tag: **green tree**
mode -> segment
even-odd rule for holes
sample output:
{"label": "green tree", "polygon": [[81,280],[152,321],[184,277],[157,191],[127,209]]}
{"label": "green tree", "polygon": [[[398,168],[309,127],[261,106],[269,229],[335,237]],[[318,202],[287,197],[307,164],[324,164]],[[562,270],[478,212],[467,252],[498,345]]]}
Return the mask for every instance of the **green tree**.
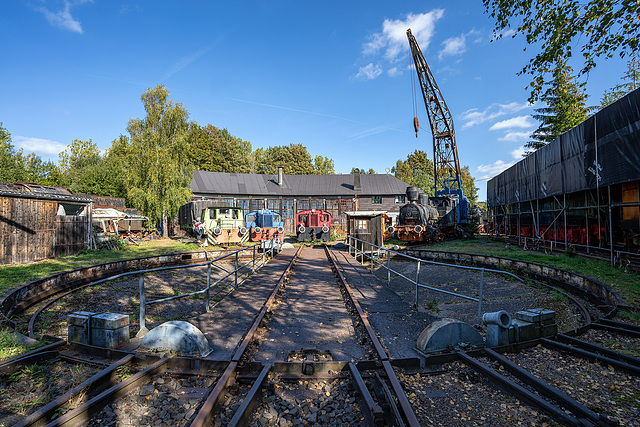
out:
{"label": "green tree", "polygon": [[572,74],[572,69],[564,60],[560,59],[553,73],[553,80],[546,84],[547,88],[540,100],[545,103],[545,106],[534,110],[537,114],[532,116],[541,123],[531,136],[532,140],[525,144],[526,151],[525,156],[529,155],[538,149],[552,141],[562,134],[585,120],[590,109],[586,105],[587,96],[583,88],[584,84],[577,83],[575,78]]}
{"label": "green tree", "polygon": [[468,166],[463,166],[461,169],[461,178],[463,194],[466,196],[469,201],[471,206],[477,205],[478,191],[479,190],[475,185],[475,178],[471,174]]}
{"label": "green tree", "polygon": [[217,172],[250,173],[253,171],[253,155],[250,143],[239,138],[232,136],[227,129],[220,129],[209,124],[203,128],[199,128],[196,123],[192,123],[190,131],[191,147],[190,154],[191,162],[194,168],[198,170]]}
{"label": "green tree", "polygon": [[496,22],[494,31],[499,39],[506,30],[515,29],[514,37],[520,34],[524,36],[528,45],[532,45],[541,50],[523,68],[518,74],[528,74],[532,76],[530,101],[536,100],[542,92],[546,75],[553,72],[554,66],[560,59],[568,59],[572,57],[572,50],[575,46],[580,49],[583,65],[577,76],[583,75],[596,66],[596,59],[602,57],[606,59],[617,53],[622,57],[638,50],[640,23],[640,2],[633,0],[589,0],[585,1],[571,0],[483,0],[485,10]]}
{"label": "green tree", "polygon": [[603,108],[613,103],[627,94],[639,88],[640,88],[640,60],[635,56],[627,62],[627,70],[622,78],[623,83],[618,83],[611,89],[604,92],[601,102],[600,108]]}
{"label": "green tree", "polygon": [[406,161],[398,160],[392,171],[397,178],[412,186],[415,186],[423,190],[427,196],[433,196],[435,191],[434,170],[433,163],[425,152],[420,150],[416,150],[408,155]]}
{"label": "green tree", "polygon": [[51,162],[45,162],[38,156],[33,153],[25,155],[22,150],[16,150],[12,143],[11,135],[9,131],[2,126],[2,122],[0,122],[0,182],[32,182],[47,185],[59,185],[54,178],[54,173],[56,169],[55,164]]}
{"label": "green tree", "polygon": [[284,173],[292,175],[307,174],[314,174],[315,171],[311,156],[308,152],[306,147],[301,144],[291,144],[287,146],[279,146],[269,147],[266,149],[258,148],[254,153],[256,164],[256,173],[273,174],[277,173],[278,166],[283,167]]}
{"label": "green tree", "polygon": [[179,207],[188,201],[192,195],[191,191],[188,187],[192,177],[189,155],[189,130],[188,113],[181,103],[174,104],[169,98],[169,91],[163,84],[147,90],[141,97],[147,116],[143,119],[130,119],[126,130],[131,134],[126,149],[127,171],[127,198],[133,206],[146,214],[153,223],[162,218],[162,232],[165,238],[168,234],[168,216],[176,214]]}
{"label": "green tree", "polygon": [[328,158],[321,155],[316,155],[314,159],[314,173],[320,175],[335,174],[334,163],[333,159]]}
{"label": "green tree", "polygon": [[349,173],[354,174],[356,170],[358,170],[360,174],[376,174],[375,170],[372,168],[368,168],[370,169],[366,170],[362,168],[358,169],[359,168],[352,168],[351,172]]}

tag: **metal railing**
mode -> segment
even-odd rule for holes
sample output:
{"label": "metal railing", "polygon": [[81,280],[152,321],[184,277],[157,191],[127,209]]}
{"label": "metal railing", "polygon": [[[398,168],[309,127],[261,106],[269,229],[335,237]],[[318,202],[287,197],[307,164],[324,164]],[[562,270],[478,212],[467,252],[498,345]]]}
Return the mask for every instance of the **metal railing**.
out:
{"label": "metal railing", "polygon": [[[135,275],[138,275],[139,301],[140,308],[139,313],[140,328],[136,336],[141,337],[145,335],[148,331],[146,327],[146,306],[176,299],[202,294],[205,294],[205,308],[206,312],[210,312],[210,288],[215,286],[223,280],[234,274],[234,290],[238,285],[238,272],[251,264],[251,273],[255,273],[256,267],[256,260],[261,257],[261,262],[256,268],[261,268],[266,262],[266,255],[273,259],[273,252],[279,247],[272,243],[267,250],[262,251],[258,256],[256,254],[261,244],[257,244],[243,248],[202,263],[185,265],[154,268],[123,273],[93,282],[88,286],[93,286],[123,277]],[[144,278],[145,274],[161,271],[200,267],[207,266],[206,288],[192,292],[154,300],[146,302]],[[213,264],[230,257],[234,257],[234,269],[211,284],[211,270]],[[252,252],[251,260],[243,264],[239,265],[239,254],[251,250]]]}
{"label": "metal railing", "polygon": [[[478,303],[478,315],[479,323],[482,324],[482,306],[484,282],[484,272],[502,274],[513,277],[524,284],[524,280],[514,274],[508,272],[480,267],[464,266],[433,261],[428,261],[398,252],[367,242],[352,236],[347,236],[347,245],[350,255],[353,248],[353,255],[357,260],[359,255],[363,264],[366,257],[370,262],[370,270],[373,274],[374,263],[386,269],[387,273],[387,281],[390,285],[392,272],[415,285],[415,299],[414,304],[417,309],[419,298],[419,289],[422,288],[441,293],[473,301]],[[421,264],[437,265],[445,267],[479,271],[481,275],[478,296],[477,298],[437,288],[419,283],[419,277]],[[415,279],[410,278],[395,270],[390,267],[391,254],[412,261],[416,261],[417,265]],[[378,260],[382,258],[386,258],[386,265]]]}

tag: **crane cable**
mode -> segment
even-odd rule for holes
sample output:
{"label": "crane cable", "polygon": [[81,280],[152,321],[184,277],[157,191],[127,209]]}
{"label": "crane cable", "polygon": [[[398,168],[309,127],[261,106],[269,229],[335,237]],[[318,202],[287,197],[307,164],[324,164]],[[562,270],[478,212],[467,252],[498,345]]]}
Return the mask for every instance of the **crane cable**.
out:
{"label": "crane cable", "polygon": [[[415,81],[416,77],[414,72],[410,72],[411,80],[412,101],[413,113],[414,118],[413,119],[414,129],[416,133],[416,138],[418,137],[418,133],[419,125],[417,115],[417,106],[416,85]],[[413,54],[410,58],[410,62],[409,69],[411,71],[411,66],[416,67],[415,62],[412,61]],[[417,72],[417,67],[416,70]]]}

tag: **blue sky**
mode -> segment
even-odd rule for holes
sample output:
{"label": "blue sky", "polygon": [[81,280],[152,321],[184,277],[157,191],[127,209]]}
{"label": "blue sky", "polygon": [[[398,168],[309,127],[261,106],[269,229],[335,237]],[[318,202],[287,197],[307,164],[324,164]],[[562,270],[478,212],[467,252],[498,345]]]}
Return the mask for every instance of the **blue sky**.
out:
{"label": "blue sky", "polygon": [[[196,1],[16,0],[0,3],[0,121],[11,134],[15,146],[57,162],[59,152],[74,139],[92,140],[104,151],[119,134],[125,134],[128,119],[145,117],[140,97],[147,88],[163,83],[169,90],[172,101],[182,103],[197,123],[222,128],[257,147],[303,143],[312,156],[320,154],[334,159],[336,173],[349,173],[352,167],[372,168],[380,174],[418,148],[432,155],[432,139],[420,93],[414,108],[410,51],[405,33],[411,27],[454,117],[460,163],[469,166],[480,190],[480,200],[486,199],[486,180],[521,158],[522,146],[539,123],[531,117],[535,106],[528,105],[527,76],[516,76],[536,47],[525,49],[524,39],[506,37],[491,43],[493,23],[483,11],[481,0],[435,1],[299,2],[290,0],[229,2]],[[590,104],[598,105],[603,92],[620,80],[626,65],[620,58],[599,63],[586,80]],[[412,121],[416,113],[423,129],[416,139]]]}

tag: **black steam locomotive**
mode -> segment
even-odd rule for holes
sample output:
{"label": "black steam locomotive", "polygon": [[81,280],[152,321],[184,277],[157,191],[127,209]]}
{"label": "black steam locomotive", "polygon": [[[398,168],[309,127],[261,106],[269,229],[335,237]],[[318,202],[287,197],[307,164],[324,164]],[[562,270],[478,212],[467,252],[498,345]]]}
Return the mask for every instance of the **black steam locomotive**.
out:
{"label": "black steam locomotive", "polygon": [[396,236],[400,241],[415,242],[432,242],[441,241],[446,237],[460,236],[464,233],[458,225],[457,208],[459,202],[456,196],[443,196],[429,197],[416,187],[408,187],[406,191],[407,198],[409,202],[400,208],[398,219],[396,226],[389,227],[388,231]]}

